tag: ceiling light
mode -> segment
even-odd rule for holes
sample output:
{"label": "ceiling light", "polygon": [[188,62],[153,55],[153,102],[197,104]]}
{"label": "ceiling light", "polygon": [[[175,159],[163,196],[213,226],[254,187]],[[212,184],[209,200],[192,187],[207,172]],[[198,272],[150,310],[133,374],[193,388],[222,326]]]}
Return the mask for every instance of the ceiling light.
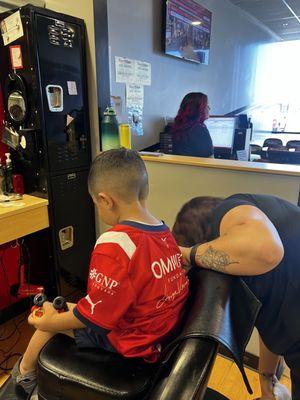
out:
{"label": "ceiling light", "polygon": [[202,22],[198,21],[194,21],[190,23],[193,24],[191,25],[197,26],[202,24]]}

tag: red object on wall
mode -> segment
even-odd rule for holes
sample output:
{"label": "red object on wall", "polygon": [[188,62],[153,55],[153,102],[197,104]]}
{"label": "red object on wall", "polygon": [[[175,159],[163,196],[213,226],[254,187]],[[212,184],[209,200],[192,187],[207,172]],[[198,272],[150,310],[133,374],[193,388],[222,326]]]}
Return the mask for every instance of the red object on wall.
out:
{"label": "red object on wall", "polygon": [[[0,310],[14,303],[19,300],[17,297],[11,296],[10,291],[11,285],[18,283],[18,267],[20,255],[20,249],[16,242],[12,242],[0,246]],[[3,100],[1,89],[0,86],[0,158],[3,164],[5,161],[5,156],[4,154],[8,151],[8,147],[2,143],[2,132],[4,123]]]}
{"label": "red object on wall", "polygon": [[13,175],[13,189],[14,193],[16,193],[22,195],[24,194],[24,186],[23,179],[22,175],[18,174],[14,174],[16,175]]}
{"label": "red object on wall", "polygon": [[0,310],[14,303],[20,299],[10,294],[10,290],[11,286],[18,283],[18,267],[20,255],[20,249],[16,242],[11,242],[0,246]]}

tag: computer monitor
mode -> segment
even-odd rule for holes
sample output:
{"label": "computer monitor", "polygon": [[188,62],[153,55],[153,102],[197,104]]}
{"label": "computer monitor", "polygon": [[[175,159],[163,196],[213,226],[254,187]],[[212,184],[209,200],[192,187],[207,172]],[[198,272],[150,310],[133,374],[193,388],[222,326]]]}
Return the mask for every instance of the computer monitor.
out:
{"label": "computer monitor", "polygon": [[231,153],[232,151],[234,140],[236,121],[236,117],[225,117],[221,116],[219,117],[210,117],[205,123],[209,131],[210,135],[212,139],[214,148],[222,148],[227,151]]}

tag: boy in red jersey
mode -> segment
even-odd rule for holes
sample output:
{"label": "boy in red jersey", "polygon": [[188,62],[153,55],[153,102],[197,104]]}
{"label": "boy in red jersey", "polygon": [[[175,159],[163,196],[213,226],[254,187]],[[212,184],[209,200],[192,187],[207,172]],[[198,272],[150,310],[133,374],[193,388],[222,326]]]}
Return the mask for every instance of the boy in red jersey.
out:
{"label": "boy in red jersey", "polygon": [[28,321],[37,329],[31,340],[23,357],[15,366],[12,373],[13,379],[29,393],[36,384],[36,365],[39,352],[46,342],[59,331],[74,337],[78,346],[87,348],[100,347],[117,352],[126,357],[139,357],[151,363],[158,360],[161,347],[168,339],[171,331],[178,325],[188,293],[189,284],[182,267],[181,253],[169,229],[148,211],[146,203],[148,192],[148,177],[144,163],[135,151],[123,149],[105,151],[93,161],[88,180],[89,191],[97,208],[101,220],[112,227],[98,239],[91,257],[87,295],[76,304],[69,304],[69,311],[62,313],[56,312],[50,303],[44,303],[44,315],[39,318],[30,315]]}

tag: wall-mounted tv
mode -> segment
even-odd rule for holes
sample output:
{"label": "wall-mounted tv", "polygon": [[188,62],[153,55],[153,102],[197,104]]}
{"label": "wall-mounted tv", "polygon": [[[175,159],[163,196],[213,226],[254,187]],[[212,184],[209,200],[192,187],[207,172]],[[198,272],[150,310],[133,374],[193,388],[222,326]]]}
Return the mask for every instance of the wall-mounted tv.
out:
{"label": "wall-mounted tv", "polygon": [[212,13],[197,2],[193,0],[167,0],[164,6],[164,27],[163,34],[164,36],[165,54],[203,64],[208,64],[209,56],[211,28]]}

